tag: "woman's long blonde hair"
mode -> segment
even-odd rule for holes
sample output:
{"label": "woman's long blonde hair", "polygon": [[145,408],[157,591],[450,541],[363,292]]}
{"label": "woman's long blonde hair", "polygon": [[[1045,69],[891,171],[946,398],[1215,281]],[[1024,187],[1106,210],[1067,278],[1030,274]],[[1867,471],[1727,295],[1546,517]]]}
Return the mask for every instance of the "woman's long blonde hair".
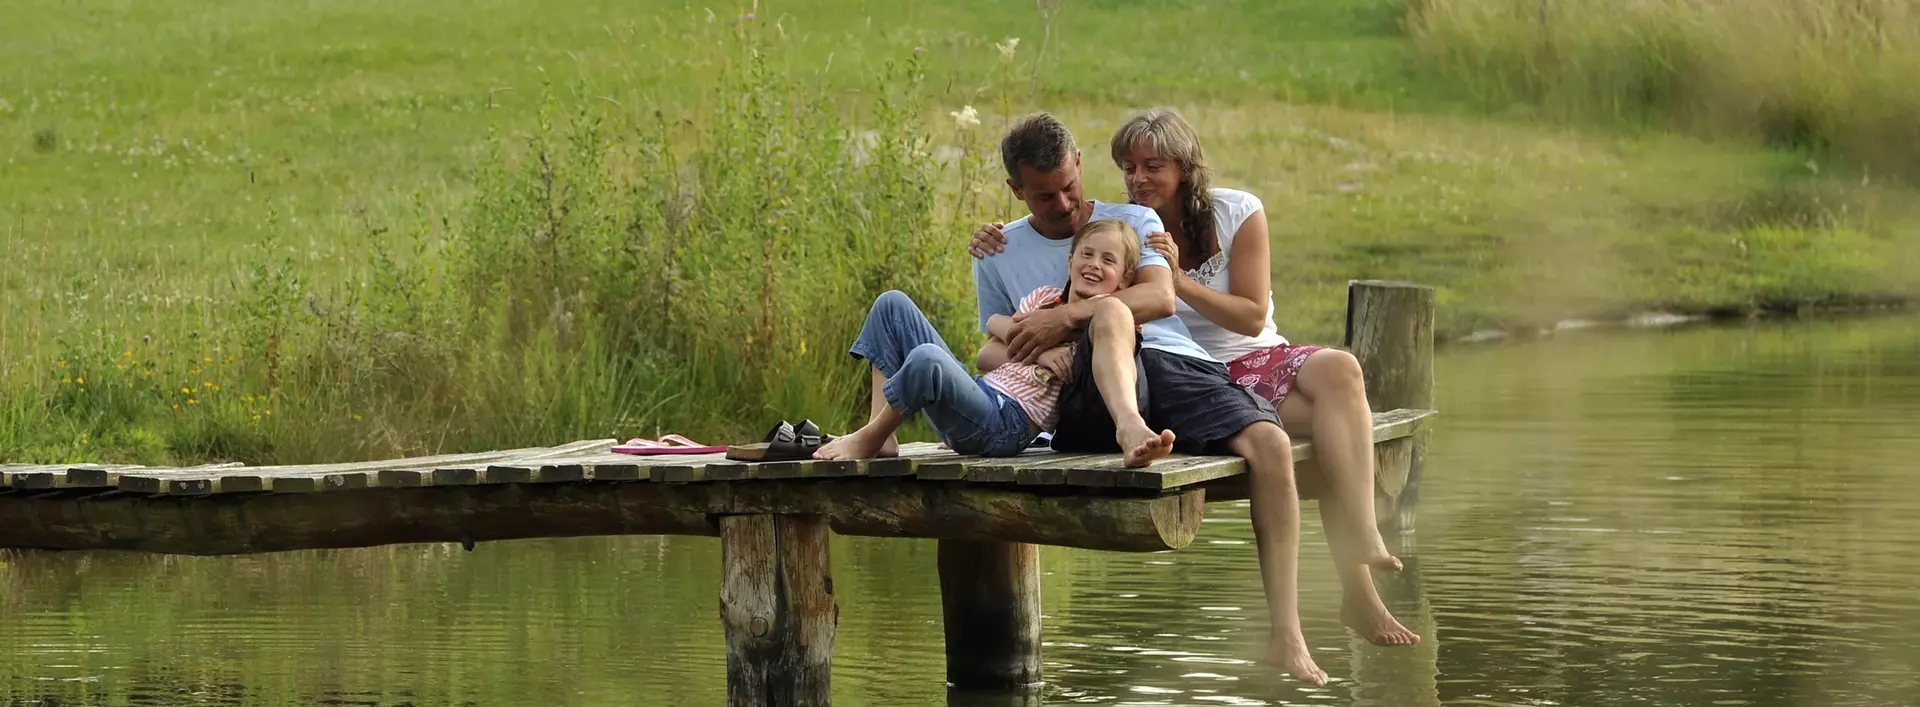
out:
{"label": "woman's long blonde hair", "polygon": [[[1219,251],[1214,205],[1210,195],[1211,172],[1195,130],[1174,109],[1159,107],[1142,112],[1130,118],[1113,135],[1110,147],[1116,165],[1123,163],[1135,147],[1144,143],[1160,157],[1177,163],[1182,171],[1180,195],[1183,217],[1179,226],[1188,246],[1203,262]],[[1180,267],[1179,263],[1169,263],[1171,267]]]}

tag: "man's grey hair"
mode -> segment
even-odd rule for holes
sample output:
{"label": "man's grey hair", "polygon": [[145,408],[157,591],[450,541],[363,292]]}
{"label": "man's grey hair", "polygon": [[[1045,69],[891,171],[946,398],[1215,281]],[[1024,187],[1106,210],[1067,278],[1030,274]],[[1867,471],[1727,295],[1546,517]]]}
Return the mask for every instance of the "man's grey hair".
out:
{"label": "man's grey hair", "polygon": [[1001,154],[1008,177],[1015,185],[1019,185],[1019,167],[1024,165],[1040,172],[1047,172],[1058,168],[1078,150],[1072,135],[1060,121],[1047,113],[1041,112],[1021,118],[1001,141]]}

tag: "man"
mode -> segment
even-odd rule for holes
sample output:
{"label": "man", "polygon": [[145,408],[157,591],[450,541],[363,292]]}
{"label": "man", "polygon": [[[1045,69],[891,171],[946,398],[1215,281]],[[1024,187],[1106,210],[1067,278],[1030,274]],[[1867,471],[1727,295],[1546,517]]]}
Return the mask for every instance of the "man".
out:
{"label": "man", "polygon": [[[1049,349],[1079,336],[1073,371],[1061,403],[1061,428],[1055,436],[1084,441],[1087,429],[1113,429],[1114,443],[1131,465],[1145,465],[1172,449],[1195,453],[1228,453],[1246,458],[1252,479],[1253,518],[1272,628],[1266,660],[1303,682],[1322,686],[1327,678],[1308,654],[1297,611],[1297,566],[1300,512],[1289,439],[1270,404],[1232,382],[1223,365],[1209,357],[1174,316],[1171,266],[1153,249],[1143,247],[1135,283],[1112,297],[1039,311],[1018,319],[1008,339],[1008,359],[1032,361]],[[982,329],[993,314],[1013,316],[1016,298],[1039,285],[1062,282],[1069,258],[1068,241],[1079,227],[1090,220],[1125,219],[1143,238],[1165,229],[1152,209],[1084,199],[1080,177],[1081,156],[1069,131],[1054,117],[1041,112],[1018,121],[1000,144],[1008,185],[1032,213],[1003,227],[1006,243],[1002,253],[973,262]],[[1137,394],[1137,374],[1146,378],[1145,405]],[[1369,564],[1398,566],[1390,555]],[[1164,429],[1156,434],[1141,413]]]}

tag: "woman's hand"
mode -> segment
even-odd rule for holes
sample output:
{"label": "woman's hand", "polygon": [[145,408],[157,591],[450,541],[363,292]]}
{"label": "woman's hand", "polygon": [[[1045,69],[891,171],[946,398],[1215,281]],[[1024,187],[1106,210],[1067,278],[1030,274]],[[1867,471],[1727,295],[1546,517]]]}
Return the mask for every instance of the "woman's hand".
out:
{"label": "woman's hand", "polygon": [[976,259],[1003,252],[1007,240],[1003,232],[1004,222],[992,222],[983,225],[974,232],[969,247],[969,253]]}
{"label": "woman's hand", "polygon": [[1148,248],[1162,255],[1168,262],[1168,268],[1177,273],[1182,272],[1180,265],[1180,251],[1171,234],[1166,232],[1154,232],[1148,235],[1147,244]]}

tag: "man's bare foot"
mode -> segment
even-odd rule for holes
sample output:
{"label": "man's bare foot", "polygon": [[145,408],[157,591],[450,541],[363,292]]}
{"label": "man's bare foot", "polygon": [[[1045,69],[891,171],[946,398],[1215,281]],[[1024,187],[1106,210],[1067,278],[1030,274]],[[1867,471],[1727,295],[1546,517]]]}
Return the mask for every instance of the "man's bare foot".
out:
{"label": "man's bare foot", "polygon": [[1327,674],[1317,666],[1310,655],[1303,638],[1296,635],[1290,638],[1275,638],[1271,640],[1264,659],[1268,663],[1278,668],[1297,680],[1315,686],[1325,686],[1329,680]]}
{"label": "man's bare foot", "polygon": [[876,430],[864,427],[859,430],[829,442],[822,446],[813,454],[813,458],[819,460],[855,460],[898,456],[898,444],[896,438],[891,434],[882,435]]}
{"label": "man's bare foot", "polygon": [[1131,468],[1143,468],[1149,466],[1153,461],[1169,454],[1175,441],[1175,434],[1170,430],[1164,430],[1156,435],[1152,430],[1143,425],[1116,433],[1116,440],[1123,451],[1125,466]]}
{"label": "man's bare foot", "polygon": [[1362,598],[1349,593],[1343,597],[1341,612],[1342,623],[1373,645],[1390,647],[1415,645],[1421,640],[1419,636],[1396,620],[1376,596]]}

